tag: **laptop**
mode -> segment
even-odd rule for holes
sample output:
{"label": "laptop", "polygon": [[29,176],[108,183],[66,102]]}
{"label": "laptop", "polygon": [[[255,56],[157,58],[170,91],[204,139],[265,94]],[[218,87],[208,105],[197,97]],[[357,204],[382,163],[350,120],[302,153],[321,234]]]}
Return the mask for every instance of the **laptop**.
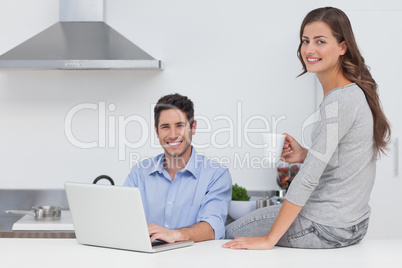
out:
{"label": "laptop", "polygon": [[148,231],[147,224],[139,188],[131,187],[66,182],[65,187],[68,202],[71,214],[77,241],[81,244],[104,247],[145,252],[157,252],[179,248],[193,245],[194,241],[180,241],[173,243],[167,243],[163,241],[158,241],[152,245]]}

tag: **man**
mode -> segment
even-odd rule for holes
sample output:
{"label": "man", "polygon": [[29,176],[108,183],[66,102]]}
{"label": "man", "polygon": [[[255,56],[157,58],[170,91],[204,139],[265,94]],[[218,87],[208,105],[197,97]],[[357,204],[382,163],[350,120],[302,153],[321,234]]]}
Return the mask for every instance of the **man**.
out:
{"label": "man", "polygon": [[192,101],[186,97],[178,94],[171,94],[161,98],[156,105],[154,111],[156,133],[164,152],[154,158],[147,159],[135,165],[123,185],[140,188],[150,236],[152,242],[157,239],[172,242],[184,240],[200,241],[225,238],[225,223],[231,198],[232,183],[230,174],[227,168],[223,167],[218,163],[211,161],[200,155],[196,151],[191,145],[192,137],[195,133],[197,123],[194,119],[194,110]]}

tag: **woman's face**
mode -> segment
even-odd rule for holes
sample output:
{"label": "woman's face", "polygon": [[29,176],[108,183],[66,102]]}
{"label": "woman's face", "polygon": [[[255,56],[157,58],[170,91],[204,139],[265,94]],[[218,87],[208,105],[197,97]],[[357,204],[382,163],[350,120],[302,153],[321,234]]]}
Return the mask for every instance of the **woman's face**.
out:
{"label": "woman's face", "polygon": [[316,21],[308,24],[305,26],[302,37],[302,45],[300,51],[308,72],[320,74],[330,73],[334,71],[338,71],[338,61],[340,56],[345,54],[346,50],[345,42],[338,43],[335,37],[333,36],[332,31],[326,23],[320,21]]}

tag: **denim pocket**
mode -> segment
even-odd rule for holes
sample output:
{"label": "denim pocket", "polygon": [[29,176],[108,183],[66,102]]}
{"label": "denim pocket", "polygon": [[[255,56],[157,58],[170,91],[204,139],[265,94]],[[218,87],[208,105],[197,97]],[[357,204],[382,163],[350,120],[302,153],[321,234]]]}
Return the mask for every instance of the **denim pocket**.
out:
{"label": "denim pocket", "polygon": [[313,222],[311,226],[296,233],[292,234],[287,237],[288,243],[289,243],[291,247],[300,248],[332,248],[339,247],[338,243],[335,242],[331,240],[327,239],[319,234],[316,227]]}
{"label": "denim pocket", "polygon": [[314,225],[317,230],[317,235],[322,239],[328,243],[334,245],[334,247],[343,247],[359,243],[363,239],[367,232],[368,226],[368,218],[360,223],[346,228],[336,228],[319,224],[314,222]]}
{"label": "denim pocket", "polygon": [[279,245],[301,248],[335,248],[347,246],[359,243],[364,237],[367,231],[368,225],[368,219],[356,225],[346,228],[336,228],[316,223],[309,220],[303,217],[298,217],[298,219],[286,235],[286,238],[281,240]]}
{"label": "denim pocket", "polygon": [[[346,239],[342,238],[342,237],[337,235],[334,228],[316,223],[314,223],[314,225],[316,229],[316,233],[317,237],[318,237],[327,244],[334,248],[342,247],[342,243],[340,242],[345,242]],[[348,233],[350,232],[345,231]]]}

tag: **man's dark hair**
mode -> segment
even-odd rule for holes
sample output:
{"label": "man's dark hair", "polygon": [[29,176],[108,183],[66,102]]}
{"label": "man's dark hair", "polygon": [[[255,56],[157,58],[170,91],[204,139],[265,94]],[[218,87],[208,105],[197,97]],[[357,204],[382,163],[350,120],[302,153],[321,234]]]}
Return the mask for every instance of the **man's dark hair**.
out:
{"label": "man's dark hair", "polygon": [[173,109],[177,109],[181,111],[186,115],[187,119],[189,122],[190,126],[192,126],[194,119],[194,106],[192,101],[188,98],[177,93],[173,94],[171,94],[161,97],[158,101],[154,109],[154,114],[155,126],[158,130],[158,128],[160,113],[164,110]]}

